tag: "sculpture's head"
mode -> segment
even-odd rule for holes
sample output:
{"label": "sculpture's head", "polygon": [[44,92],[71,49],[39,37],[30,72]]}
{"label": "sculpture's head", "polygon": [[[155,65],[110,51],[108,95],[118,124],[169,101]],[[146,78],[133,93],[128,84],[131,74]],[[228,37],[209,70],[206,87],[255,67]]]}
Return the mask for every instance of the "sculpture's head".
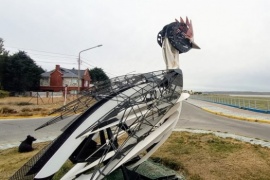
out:
{"label": "sculpture's head", "polygon": [[186,23],[180,16],[180,22],[176,19],[175,18],[176,21],[165,26],[158,34],[157,40],[159,45],[162,46],[163,39],[166,37],[170,40],[169,41],[173,47],[179,51],[179,53],[184,53],[188,51],[192,48],[196,49],[200,49],[200,48],[194,41],[194,36],[192,23],[193,22],[186,17]]}
{"label": "sculpture's head", "polygon": [[185,38],[189,39],[190,42],[192,46],[192,48],[196,49],[200,49],[200,48],[194,41],[194,36],[192,23],[191,19],[190,22],[187,16],[186,18],[186,22],[184,22],[184,21],[180,16],[180,22],[176,19],[175,19],[177,23],[181,24],[180,25],[179,30],[181,31],[182,29],[182,32]]}

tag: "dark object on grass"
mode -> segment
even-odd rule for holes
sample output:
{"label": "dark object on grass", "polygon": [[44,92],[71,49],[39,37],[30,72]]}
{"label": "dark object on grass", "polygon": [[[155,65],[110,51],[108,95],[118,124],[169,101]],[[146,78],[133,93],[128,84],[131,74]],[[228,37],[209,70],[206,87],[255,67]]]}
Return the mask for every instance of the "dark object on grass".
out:
{"label": "dark object on grass", "polygon": [[19,147],[18,152],[29,152],[33,150],[32,144],[34,140],[35,141],[37,140],[33,137],[29,135],[28,135],[26,139],[23,141],[21,143]]}

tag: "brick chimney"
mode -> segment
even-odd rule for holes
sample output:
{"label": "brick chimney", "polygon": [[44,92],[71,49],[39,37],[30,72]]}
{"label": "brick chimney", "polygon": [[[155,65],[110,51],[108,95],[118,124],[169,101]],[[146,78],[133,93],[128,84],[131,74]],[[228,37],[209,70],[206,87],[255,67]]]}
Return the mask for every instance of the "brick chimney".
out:
{"label": "brick chimney", "polygon": [[60,65],[56,65],[56,69],[55,67],[56,70],[60,71]]}

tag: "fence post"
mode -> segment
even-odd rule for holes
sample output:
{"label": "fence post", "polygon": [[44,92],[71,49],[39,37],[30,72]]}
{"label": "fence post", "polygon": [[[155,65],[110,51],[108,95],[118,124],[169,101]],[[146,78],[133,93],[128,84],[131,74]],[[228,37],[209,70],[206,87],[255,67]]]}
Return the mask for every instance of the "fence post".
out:
{"label": "fence post", "polygon": [[37,102],[37,106],[38,104],[38,92],[36,92]]}
{"label": "fence post", "polygon": [[241,99],[239,97],[239,109],[241,106]]}

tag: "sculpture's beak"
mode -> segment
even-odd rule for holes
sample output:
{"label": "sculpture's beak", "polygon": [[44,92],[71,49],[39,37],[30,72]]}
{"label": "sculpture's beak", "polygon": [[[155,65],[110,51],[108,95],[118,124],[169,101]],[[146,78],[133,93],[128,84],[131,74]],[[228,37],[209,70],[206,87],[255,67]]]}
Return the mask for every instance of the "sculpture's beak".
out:
{"label": "sculpture's beak", "polygon": [[193,41],[191,41],[192,45],[192,48],[197,49],[202,49]]}
{"label": "sculpture's beak", "polygon": [[192,45],[192,48],[197,49],[201,49],[194,41],[194,39],[189,37],[190,36],[186,36],[187,39],[189,39]]}

